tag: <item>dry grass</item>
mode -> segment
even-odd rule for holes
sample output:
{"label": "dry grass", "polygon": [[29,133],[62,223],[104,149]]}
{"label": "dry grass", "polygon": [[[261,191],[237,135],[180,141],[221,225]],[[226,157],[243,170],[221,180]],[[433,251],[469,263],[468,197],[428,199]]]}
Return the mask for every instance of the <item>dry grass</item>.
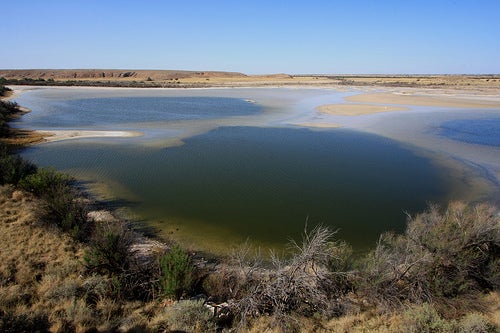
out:
{"label": "dry grass", "polygon": [[0,138],[0,142],[8,145],[17,146],[25,146],[32,145],[38,143],[43,142],[45,137],[51,134],[42,132],[27,130],[15,129],[11,129],[11,136],[7,138]]}
{"label": "dry grass", "polygon": [[29,194],[15,189],[11,186],[0,186],[0,331],[18,331],[49,330],[53,332],[84,332],[89,330],[106,331],[151,331],[160,326],[169,330],[177,328],[190,328],[190,318],[195,315],[194,328],[200,332],[204,332],[206,328],[214,328],[215,324],[210,321],[210,312],[200,304],[180,303],[167,310],[159,300],[150,302],[136,301],[129,301],[119,296],[120,291],[116,278],[97,274],[90,274],[83,264],[83,258],[87,248],[56,227],[39,221],[40,200]]}
{"label": "dry grass", "polygon": [[484,301],[487,305],[487,309],[486,314],[487,312],[488,317],[491,321],[493,323],[499,328],[500,328],[500,292],[496,291],[489,294],[485,296]]}

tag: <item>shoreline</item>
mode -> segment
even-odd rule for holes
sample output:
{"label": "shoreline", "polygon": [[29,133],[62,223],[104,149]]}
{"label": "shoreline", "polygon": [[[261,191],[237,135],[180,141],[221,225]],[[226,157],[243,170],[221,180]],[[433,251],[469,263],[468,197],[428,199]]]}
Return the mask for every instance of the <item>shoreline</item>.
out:
{"label": "shoreline", "polygon": [[145,135],[141,132],[133,131],[108,131],[104,130],[100,131],[94,130],[44,130],[42,131],[35,131],[35,132],[43,135],[44,142],[55,142],[69,140],[91,138],[118,138],[137,137]]}

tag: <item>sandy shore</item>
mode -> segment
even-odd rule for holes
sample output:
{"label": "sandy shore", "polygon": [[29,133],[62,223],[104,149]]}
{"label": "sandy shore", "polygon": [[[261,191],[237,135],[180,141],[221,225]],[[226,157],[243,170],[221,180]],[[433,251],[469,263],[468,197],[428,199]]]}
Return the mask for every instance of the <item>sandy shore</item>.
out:
{"label": "sandy shore", "polygon": [[496,96],[464,95],[457,96],[445,95],[441,93],[432,94],[430,93],[420,93],[418,90],[414,93],[389,92],[377,93],[372,93],[356,95],[345,98],[346,101],[353,102],[399,105],[428,106],[460,108],[500,108],[500,97]]}
{"label": "sandy shore", "polygon": [[368,104],[330,104],[328,105],[323,105],[316,108],[319,112],[327,114],[339,115],[348,116],[356,116],[377,113],[384,112],[399,111],[408,110],[404,107],[389,106],[385,106]]}
{"label": "sandy shore", "polygon": [[99,131],[77,130],[58,130],[56,131],[45,131],[41,132],[44,136],[45,142],[51,142],[67,140],[76,139],[87,138],[116,137],[135,137],[144,135],[140,132],[130,131]]}
{"label": "sandy shore", "polygon": [[357,116],[385,112],[408,110],[408,106],[444,107],[454,108],[467,108],[471,109],[476,108],[484,109],[495,108],[500,108],[500,96],[496,95],[483,95],[476,93],[470,93],[466,94],[455,92],[452,94],[441,91],[436,91],[430,92],[419,89],[414,89],[411,91],[387,91],[379,93],[364,93],[344,98],[347,103],[322,105],[315,108],[316,110],[324,114],[347,116]]}

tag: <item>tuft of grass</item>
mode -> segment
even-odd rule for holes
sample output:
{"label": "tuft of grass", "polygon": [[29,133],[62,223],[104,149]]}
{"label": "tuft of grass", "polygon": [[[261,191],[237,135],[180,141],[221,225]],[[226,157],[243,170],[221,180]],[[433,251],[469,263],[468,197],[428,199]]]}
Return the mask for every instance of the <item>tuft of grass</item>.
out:
{"label": "tuft of grass", "polygon": [[157,331],[172,331],[195,332],[217,332],[217,326],[211,312],[203,305],[203,301],[189,300],[184,300],[182,301],[176,302],[172,305],[167,307],[152,319],[152,326]]}

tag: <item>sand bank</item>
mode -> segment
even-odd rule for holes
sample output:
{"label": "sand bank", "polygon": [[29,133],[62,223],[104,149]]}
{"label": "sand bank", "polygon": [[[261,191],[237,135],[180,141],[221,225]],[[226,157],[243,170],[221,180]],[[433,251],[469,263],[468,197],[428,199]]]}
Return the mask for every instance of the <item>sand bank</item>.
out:
{"label": "sand bank", "polygon": [[52,131],[43,131],[44,138],[46,142],[52,142],[66,140],[75,139],[90,138],[115,137],[113,138],[122,137],[135,137],[144,135],[140,132],[130,131],[100,131],[78,130],[56,130]]}
{"label": "sand bank", "polygon": [[345,100],[350,102],[373,103],[379,104],[402,105],[427,106],[461,108],[500,108],[500,98],[490,96],[486,97],[477,95],[471,96],[466,95],[454,96],[446,96],[428,93],[423,94],[415,93],[384,92],[382,93],[373,93],[363,94],[346,97]]}
{"label": "sand bank", "polygon": [[293,124],[300,127],[320,128],[328,129],[331,128],[338,128],[342,127],[342,125],[334,123],[308,122],[303,122],[305,123],[301,123]]}
{"label": "sand bank", "polygon": [[390,106],[386,106],[366,104],[330,104],[328,105],[323,105],[316,108],[319,112],[327,114],[339,115],[348,116],[356,116],[377,113],[383,112],[400,111],[407,110],[407,108],[402,107]]}

